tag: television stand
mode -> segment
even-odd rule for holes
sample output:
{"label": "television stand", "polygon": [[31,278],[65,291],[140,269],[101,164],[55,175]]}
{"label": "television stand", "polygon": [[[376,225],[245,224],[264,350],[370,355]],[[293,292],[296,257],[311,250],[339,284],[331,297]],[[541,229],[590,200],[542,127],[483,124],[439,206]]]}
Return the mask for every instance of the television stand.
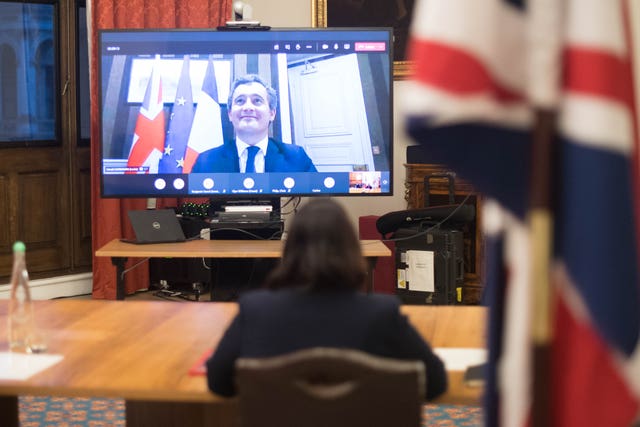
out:
{"label": "television stand", "polygon": [[284,231],[284,222],[281,218],[277,218],[265,220],[253,220],[249,219],[243,220],[233,220],[217,218],[212,218],[209,223],[210,235],[210,240],[280,240]]}
{"label": "television stand", "polygon": [[212,221],[233,222],[270,222],[272,219],[273,212],[269,210],[263,210],[265,211],[257,210],[235,210],[231,211],[222,211],[217,213],[216,217],[213,218]]}
{"label": "television stand", "polygon": [[[259,240],[261,241],[238,240],[213,242],[206,240],[195,240],[175,243],[140,245],[134,245],[121,242],[118,237],[96,250],[96,257],[109,257],[116,270],[116,299],[124,299],[125,295],[124,277],[125,271],[125,262],[130,258],[214,258],[227,259],[250,258],[270,258],[279,259],[282,255],[284,245],[282,241]],[[373,280],[373,271],[378,257],[391,257],[391,251],[379,240],[361,240],[362,253],[368,260],[368,271],[366,287],[367,291],[371,292],[375,291]]]}
{"label": "television stand", "polygon": [[210,199],[209,210],[209,216],[212,222],[235,222],[239,221],[254,222],[271,222],[280,220],[280,214],[281,202],[279,197],[270,197],[272,198],[249,199],[226,199],[214,198]]}
{"label": "television stand", "polygon": [[[166,284],[168,290],[173,294],[180,293],[199,300],[202,293],[209,292],[217,300],[232,300],[238,295],[238,290],[258,287],[275,264],[275,261],[258,259],[207,259],[204,263],[201,258],[150,258],[150,286]],[[284,230],[284,223],[280,218],[264,220],[250,220],[246,219],[224,220],[217,218],[206,220],[195,218],[181,218],[180,223],[187,238],[204,235],[208,231],[210,240],[280,240]]]}
{"label": "television stand", "polygon": [[[261,287],[266,278],[277,264],[279,259],[256,257],[252,258],[219,258],[211,259],[211,284],[210,293],[212,301],[235,301],[241,292]],[[209,224],[210,232],[210,240],[280,240],[284,231],[284,221],[278,216],[272,219],[268,215],[265,220],[240,219],[236,218],[230,220],[223,217],[212,218]]]}

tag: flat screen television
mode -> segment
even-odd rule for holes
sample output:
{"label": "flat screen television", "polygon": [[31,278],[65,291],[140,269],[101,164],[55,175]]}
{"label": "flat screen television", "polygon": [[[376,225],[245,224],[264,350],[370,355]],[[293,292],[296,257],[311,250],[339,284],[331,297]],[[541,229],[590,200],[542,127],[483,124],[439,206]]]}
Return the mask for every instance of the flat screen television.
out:
{"label": "flat screen television", "polygon": [[[245,28],[232,30],[197,29],[103,30],[99,32],[99,74],[101,173],[101,196],[109,198],[185,196],[217,198],[264,198],[306,196],[391,195],[393,171],[392,76],[392,31],[385,28],[327,28],[254,30]],[[277,106],[268,126],[268,147],[257,172],[246,172],[237,157],[242,155],[236,144],[236,130],[229,114],[229,92],[234,79],[256,75],[277,93]],[[294,145],[296,154],[287,159],[306,158],[306,166],[273,167],[270,160],[281,148],[286,157]],[[223,160],[214,161],[213,151],[224,147],[232,147]]]}

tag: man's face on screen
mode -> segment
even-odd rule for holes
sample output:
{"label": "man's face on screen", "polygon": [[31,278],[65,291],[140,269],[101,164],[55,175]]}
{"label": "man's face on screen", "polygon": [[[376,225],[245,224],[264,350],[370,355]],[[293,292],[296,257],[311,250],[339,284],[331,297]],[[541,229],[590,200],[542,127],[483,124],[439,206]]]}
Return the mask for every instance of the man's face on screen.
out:
{"label": "man's face on screen", "polygon": [[259,83],[255,82],[250,83],[239,85],[234,91],[232,99],[232,104],[229,110],[229,118],[233,125],[237,135],[244,141],[250,144],[256,143],[261,139],[268,135],[268,128],[270,123],[275,117],[275,110],[270,110],[266,88]]}

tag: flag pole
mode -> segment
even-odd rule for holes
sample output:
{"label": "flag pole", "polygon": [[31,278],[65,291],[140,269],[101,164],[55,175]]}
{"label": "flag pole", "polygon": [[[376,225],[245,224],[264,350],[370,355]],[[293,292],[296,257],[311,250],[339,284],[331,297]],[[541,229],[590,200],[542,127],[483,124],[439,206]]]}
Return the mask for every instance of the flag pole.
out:
{"label": "flag pole", "polygon": [[535,123],[532,134],[531,179],[531,195],[528,221],[531,234],[531,287],[532,309],[531,328],[533,352],[532,380],[533,400],[531,410],[531,427],[546,427],[551,425],[551,351],[552,329],[552,295],[550,279],[550,265],[553,237],[553,194],[552,190],[555,173],[555,147],[554,142],[556,114],[552,111],[540,109],[535,112]]}

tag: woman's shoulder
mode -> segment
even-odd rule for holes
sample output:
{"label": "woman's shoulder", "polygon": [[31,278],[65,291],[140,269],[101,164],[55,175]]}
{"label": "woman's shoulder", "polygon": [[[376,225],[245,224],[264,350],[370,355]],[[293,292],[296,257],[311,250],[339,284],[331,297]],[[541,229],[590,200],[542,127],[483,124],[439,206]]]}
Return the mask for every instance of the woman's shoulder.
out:
{"label": "woman's shoulder", "polygon": [[253,306],[259,304],[261,305],[287,301],[294,299],[296,294],[300,293],[294,289],[280,289],[276,290],[268,289],[257,289],[244,292],[240,295],[238,301],[241,307],[246,306]]}
{"label": "woman's shoulder", "polygon": [[321,301],[352,305],[355,308],[366,308],[377,311],[398,311],[400,304],[398,298],[392,295],[380,294],[368,294],[352,292],[311,292],[296,288],[275,290],[261,289],[244,292],[240,297],[238,301],[242,309],[252,308],[257,306],[264,307],[265,305],[303,303],[312,303]]}
{"label": "woman's shoulder", "polygon": [[252,290],[244,292],[239,296],[238,301],[239,304],[250,304],[256,301],[261,301],[267,299],[273,298],[275,296],[275,292],[273,290],[263,289],[255,289],[257,290]]}
{"label": "woman's shoulder", "polygon": [[362,298],[367,304],[386,310],[399,310],[400,302],[398,298],[393,295],[370,293],[372,294],[362,294]]}

